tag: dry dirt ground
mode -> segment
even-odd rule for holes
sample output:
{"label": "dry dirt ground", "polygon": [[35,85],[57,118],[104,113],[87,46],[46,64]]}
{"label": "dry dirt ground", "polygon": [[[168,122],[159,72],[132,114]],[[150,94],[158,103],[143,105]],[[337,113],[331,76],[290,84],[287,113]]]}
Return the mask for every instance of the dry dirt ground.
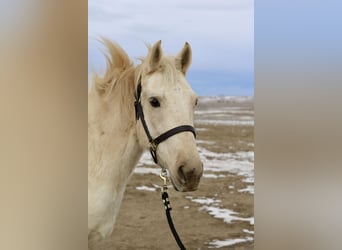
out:
{"label": "dry dirt ground", "polygon": [[[254,243],[254,235],[253,192],[244,192],[238,191],[255,183],[246,183],[243,176],[225,171],[218,171],[212,172],[204,167],[204,173],[220,176],[220,178],[207,178],[203,177],[198,190],[190,193],[184,193],[176,192],[173,188],[169,188],[169,196],[171,201],[172,211],[171,211],[175,226],[183,242],[187,249],[206,249],[210,248],[229,249],[253,249]],[[162,184],[161,180],[156,174],[142,174],[134,173],[127,187],[115,228],[111,237],[105,240],[91,239],[89,243],[91,249],[178,249],[169,228],[162,203],[160,190],[153,191],[143,190],[138,190],[137,187],[145,186],[151,188]],[[254,151],[254,126],[243,122],[234,124],[219,122],[206,123],[205,120],[234,121],[242,121],[254,119],[253,100],[238,102],[222,98],[200,103],[196,113],[196,122],[198,145],[217,154]],[[199,198],[204,199],[210,198],[218,201],[215,207],[233,210],[241,220],[233,220],[228,223],[221,218],[216,218],[203,208],[206,204],[192,201]],[[215,241],[233,240],[234,239],[249,239],[242,242],[220,247],[214,244]],[[212,159],[208,156],[206,161],[209,166],[211,161],[215,159],[215,154]],[[253,218],[253,222],[249,222],[248,218]]]}

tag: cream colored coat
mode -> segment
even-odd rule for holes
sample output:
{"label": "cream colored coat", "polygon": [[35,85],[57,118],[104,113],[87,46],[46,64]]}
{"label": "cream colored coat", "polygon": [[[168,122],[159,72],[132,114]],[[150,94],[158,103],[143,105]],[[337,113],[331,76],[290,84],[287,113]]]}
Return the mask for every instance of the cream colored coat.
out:
{"label": "cream colored coat", "polygon": [[[118,45],[107,40],[103,40],[109,51],[107,58],[107,71],[103,77],[95,75],[89,92],[88,109],[88,234],[96,232],[105,237],[112,233],[128,180],[143,151],[149,147],[148,141],[140,122],[135,120],[134,105],[134,95],[138,77],[141,76],[143,89],[141,100],[147,124],[153,138],[173,127],[186,124],[193,125],[193,118],[194,106],[198,99],[185,79],[185,75],[191,61],[191,50],[188,42],[176,57],[165,57],[162,52],[160,40],[150,49],[148,56],[142,61],[141,65],[134,67],[124,50]],[[176,189],[180,191],[191,191],[196,190],[203,170],[202,163],[197,152],[195,140],[191,133],[181,133],[160,144],[157,152],[159,162],[169,170],[171,180]],[[160,107],[156,108],[151,106],[149,102],[152,97],[159,99]]]}

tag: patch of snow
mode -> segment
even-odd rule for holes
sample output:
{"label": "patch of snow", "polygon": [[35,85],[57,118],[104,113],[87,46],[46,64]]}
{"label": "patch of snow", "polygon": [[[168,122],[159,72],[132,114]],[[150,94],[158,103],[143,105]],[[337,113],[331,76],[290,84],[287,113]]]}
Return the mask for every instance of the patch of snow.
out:
{"label": "patch of snow", "polygon": [[226,175],[220,174],[212,174],[204,173],[203,176],[205,178],[212,178],[217,179],[218,178],[222,178],[226,177]]}
{"label": "patch of snow", "polygon": [[[134,173],[141,174],[154,174],[159,176],[160,174],[160,169],[159,167],[155,165],[154,161],[152,159],[150,152],[147,151],[143,153],[137,165],[134,170]],[[149,167],[151,166],[156,166],[154,167]],[[145,166],[147,165],[148,167]]]}
{"label": "patch of snow", "polygon": [[246,183],[254,183],[254,174],[253,176],[247,177],[242,180]]}
{"label": "patch of snow", "polygon": [[196,143],[201,144],[206,144],[211,145],[216,144],[216,142],[210,141],[200,140],[196,140]]}
{"label": "patch of snow", "polygon": [[253,237],[248,237],[244,238],[231,239],[223,240],[214,240],[208,244],[210,245],[209,248],[219,248],[227,246],[229,246],[244,242],[253,241]]}
{"label": "patch of snow", "polygon": [[138,190],[145,191],[152,191],[153,192],[157,190],[155,189],[157,188],[144,186],[140,186],[135,188]]}
{"label": "patch of snow", "polygon": [[235,109],[233,109],[229,108],[231,107],[227,107],[223,109],[225,110],[225,111],[231,114],[242,114],[249,115],[253,116],[254,115],[254,111],[252,110]]}
{"label": "patch of snow", "polygon": [[254,225],[254,217],[246,218],[238,217],[233,215],[239,214],[238,213],[228,209],[220,208],[212,206],[204,206],[200,208],[200,210],[204,210],[206,211],[215,218],[222,219],[227,223],[232,223],[232,221],[237,221],[235,220],[242,221],[246,221],[250,223],[252,225]]}
{"label": "patch of snow", "polygon": [[252,151],[242,151],[234,153],[218,153],[212,152],[202,147],[198,147],[199,153],[205,157],[208,158],[208,157],[213,158],[225,160],[228,159],[234,159],[242,161],[242,160],[246,160],[252,162],[254,162],[254,152]]}
{"label": "patch of snow", "polygon": [[137,167],[140,167],[144,165],[154,165],[154,162],[151,156],[150,152],[146,151],[142,154],[142,155],[137,165]]}
{"label": "patch of snow", "polygon": [[243,229],[242,231],[249,234],[253,234],[254,236],[254,231],[251,231],[247,229]]}
{"label": "patch of snow", "polygon": [[245,110],[239,107],[224,107],[226,108],[216,109],[199,110],[195,110],[195,115],[199,116],[204,115],[222,115],[226,117],[231,117],[232,115],[236,116],[236,114],[238,115],[242,114],[254,116],[254,111],[252,110]]}
{"label": "patch of snow", "polygon": [[162,186],[155,184],[152,185],[157,189],[161,189],[162,187]]}
{"label": "patch of snow", "polygon": [[187,199],[189,199],[193,202],[200,204],[205,204],[207,205],[220,203],[221,201],[222,200],[218,200],[213,198],[205,198],[207,197],[199,198],[194,198],[191,196],[186,196]]}
{"label": "patch of snow", "polygon": [[204,210],[206,211],[215,218],[222,219],[227,223],[230,223],[238,217],[232,215],[237,214],[239,214],[233,211],[228,209],[224,209],[216,207],[215,207],[204,206],[200,208],[200,210]]}
{"label": "patch of snow", "polygon": [[213,172],[228,172],[239,175],[245,177],[243,181],[250,183],[254,183],[254,152],[250,151],[246,152],[226,153],[218,153],[212,152],[202,147],[198,147],[199,152],[204,165],[204,171],[205,171],[204,175],[213,173],[207,173],[208,171]]}
{"label": "patch of snow", "polygon": [[195,110],[195,115],[204,115],[208,114],[210,115],[217,114],[221,114],[223,113],[224,115],[224,111],[221,109],[210,109],[206,110]]}
{"label": "patch of snow", "polygon": [[216,120],[202,119],[198,119],[195,121],[196,125],[219,125],[236,126],[254,126],[254,119],[248,120]]}
{"label": "patch of snow", "polygon": [[254,98],[253,96],[202,96],[200,97],[199,98],[199,103],[203,103],[218,102],[231,102],[236,103],[251,102],[255,99]]}
{"label": "patch of snow", "polygon": [[238,192],[247,192],[253,194],[254,194],[254,186],[249,185],[249,186],[246,187],[246,188],[238,190]]}
{"label": "patch of snow", "polygon": [[196,131],[207,131],[209,129],[205,128],[196,128]]}

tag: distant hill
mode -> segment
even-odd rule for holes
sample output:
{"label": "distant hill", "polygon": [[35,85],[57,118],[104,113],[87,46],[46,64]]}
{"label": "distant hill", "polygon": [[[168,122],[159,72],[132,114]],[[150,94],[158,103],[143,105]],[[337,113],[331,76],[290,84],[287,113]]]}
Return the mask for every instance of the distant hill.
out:
{"label": "distant hill", "polygon": [[199,98],[199,107],[211,106],[215,106],[220,107],[227,106],[254,107],[254,96],[202,96],[200,97]]}

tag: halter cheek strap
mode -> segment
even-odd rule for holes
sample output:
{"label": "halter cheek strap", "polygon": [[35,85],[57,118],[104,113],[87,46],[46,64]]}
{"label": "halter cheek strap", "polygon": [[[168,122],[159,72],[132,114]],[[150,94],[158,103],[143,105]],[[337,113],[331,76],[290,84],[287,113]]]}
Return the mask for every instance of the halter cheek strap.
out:
{"label": "halter cheek strap", "polygon": [[138,81],[137,90],[135,94],[135,103],[134,101],[136,120],[140,119],[150,144],[150,152],[153,159],[156,164],[158,164],[157,155],[157,148],[160,143],[166,140],[170,137],[179,133],[184,132],[192,132],[195,138],[196,138],[196,133],[194,127],[189,125],[184,125],[178,126],[167,131],[160,135],[154,139],[152,137],[150,133],[145,120],[140,98],[142,90],[141,81],[141,76]]}

